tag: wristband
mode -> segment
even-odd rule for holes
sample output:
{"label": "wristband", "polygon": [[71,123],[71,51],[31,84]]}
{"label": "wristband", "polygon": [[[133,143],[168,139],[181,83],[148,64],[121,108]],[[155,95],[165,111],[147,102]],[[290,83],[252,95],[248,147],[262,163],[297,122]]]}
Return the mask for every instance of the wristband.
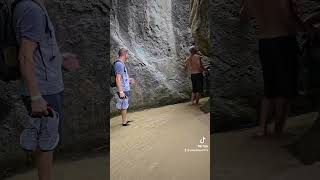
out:
{"label": "wristband", "polygon": [[36,95],[38,96],[31,96],[31,101],[36,101],[42,98],[42,96],[40,95]]}

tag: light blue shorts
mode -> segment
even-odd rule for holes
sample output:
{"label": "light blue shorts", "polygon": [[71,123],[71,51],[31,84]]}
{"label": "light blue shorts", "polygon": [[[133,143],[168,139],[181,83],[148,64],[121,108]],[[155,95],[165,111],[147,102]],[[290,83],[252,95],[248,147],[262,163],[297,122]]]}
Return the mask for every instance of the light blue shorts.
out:
{"label": "light blue shorts", "polygon": [[[37,148],[44,151],[52,151],[57,146],[56,141],[62,144],[62,133],[64,120],[64,116],[62,108],[63,104],[64,94],[65,93],[61,92],[60,93],[51,95],[43,95],[43,97],[54,111],[58,114],[52,118],[33,118],[30,116],[28,120],[25,129],[21,135],[21,139],[24,150],[34,150],[34,148]],[[31,113],[31,102],[30,97],[24,96],[23,95],[22,99],[30,115]],[[39,147],[35,147],[36,142]]]}
{"label": "light blue shorts", "polygon": [[120,110],[127,110],[129,108],[130,100],[131,96],[130,98],[130,91],[125,91],[126,98],[122,99],[121,100],[118,92],[116,98],[117,99],[116,108]]}

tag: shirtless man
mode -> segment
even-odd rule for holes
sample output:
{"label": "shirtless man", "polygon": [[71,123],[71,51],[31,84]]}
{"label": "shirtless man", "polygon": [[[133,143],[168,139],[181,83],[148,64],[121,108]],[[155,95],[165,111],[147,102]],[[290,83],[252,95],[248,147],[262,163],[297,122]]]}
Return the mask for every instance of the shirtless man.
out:
{"label": "shirtless man", "polygon": [[262,101],[260,119],[260,129],[257,135],[259,136],[263,136],[268,134],[267,122],[269,117],[274,111],[275,127],[275,131],[276,135],[282,135],[289,110],[290,100],[297,95],[298,56],[299,48],[298,44],[296,40],[296,35],[299,30],[303,29],[302,22],[296,13],[295,5],[293,0],[242,0],[240,15],[241,20],[246,21],[251,17],[255,17],[257,28],[257,35],[259,39],[259,54],[263,72],[264,86],[264,97]]}
{"label": "shirtless man", "polygon": [[205,69],[201,61],[201,56],[199,52],[194,45],[189,49],[190,55],[186,60],[186,68],[188,68],[189,69],[191,73],[192,89],[192,94],[191,101],[192,105],[196,104],[197,106],[199,103],[200,98],[202,91],[203,93],[203,73],[205,70]]}

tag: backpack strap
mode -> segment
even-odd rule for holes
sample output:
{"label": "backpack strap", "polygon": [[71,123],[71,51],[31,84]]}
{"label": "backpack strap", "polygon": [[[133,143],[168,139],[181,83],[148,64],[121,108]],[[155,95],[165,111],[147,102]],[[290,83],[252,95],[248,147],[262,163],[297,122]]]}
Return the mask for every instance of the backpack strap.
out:
{"label": "backpack strap", "polygon": [[[114,63],[114,65],[118,62],[123,63],[119,60],[116,60]],[[124,67],[124,71],[126,74],[127,71],[125,65]]]}
{"label": "backpack strap", "polygon": [[[12,25],[11,29],[12,27],[12,32],[16,33],[16,27],[14,27],[15,23],[14,22],[14,16],[15,10],[17,5],[23,1],[24,0],[16,0],[12,3],[11,8],[11,27]],[[16,36],[17,35],[13,36],[16,37]]]}

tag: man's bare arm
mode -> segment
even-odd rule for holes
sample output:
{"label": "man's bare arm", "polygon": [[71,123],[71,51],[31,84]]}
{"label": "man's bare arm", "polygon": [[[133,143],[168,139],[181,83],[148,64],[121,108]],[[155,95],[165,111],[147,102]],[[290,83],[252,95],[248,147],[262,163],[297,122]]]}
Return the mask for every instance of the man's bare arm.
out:
{"label": "man's bare arm", "polygon": [[37,48],[37,44],[34,42],[24,38],[22,38],[19,53],[20,70],[22,75],[23,80],[24,80],[30,96],[31,102],[31,114],[34,116],[39,116],[48,115],[48,111],[47,110],[48,106],[47,102],[43,99],[39,90],[37,82],[35,75],[35,65],[33,57],[34,52]]}
{"label": "man's bare arm", "polygon": [[121,82],[121,75],[120,74],[116,74],[116,84],[118,91],[119,92],[123,92]]}
{"label": "man's bare arm", "polygon": [[33,57],[33,54],[36,48],[37,48],[37,44],[27,39],[22,38],[24,39],[21,40],[21,44],[19,52],[20,72],[21,70],[22,77],[24,80],[26,84],[28,90],[31,97],[34,96],[39,96],[40,94],[35,76],[35,65]]}

